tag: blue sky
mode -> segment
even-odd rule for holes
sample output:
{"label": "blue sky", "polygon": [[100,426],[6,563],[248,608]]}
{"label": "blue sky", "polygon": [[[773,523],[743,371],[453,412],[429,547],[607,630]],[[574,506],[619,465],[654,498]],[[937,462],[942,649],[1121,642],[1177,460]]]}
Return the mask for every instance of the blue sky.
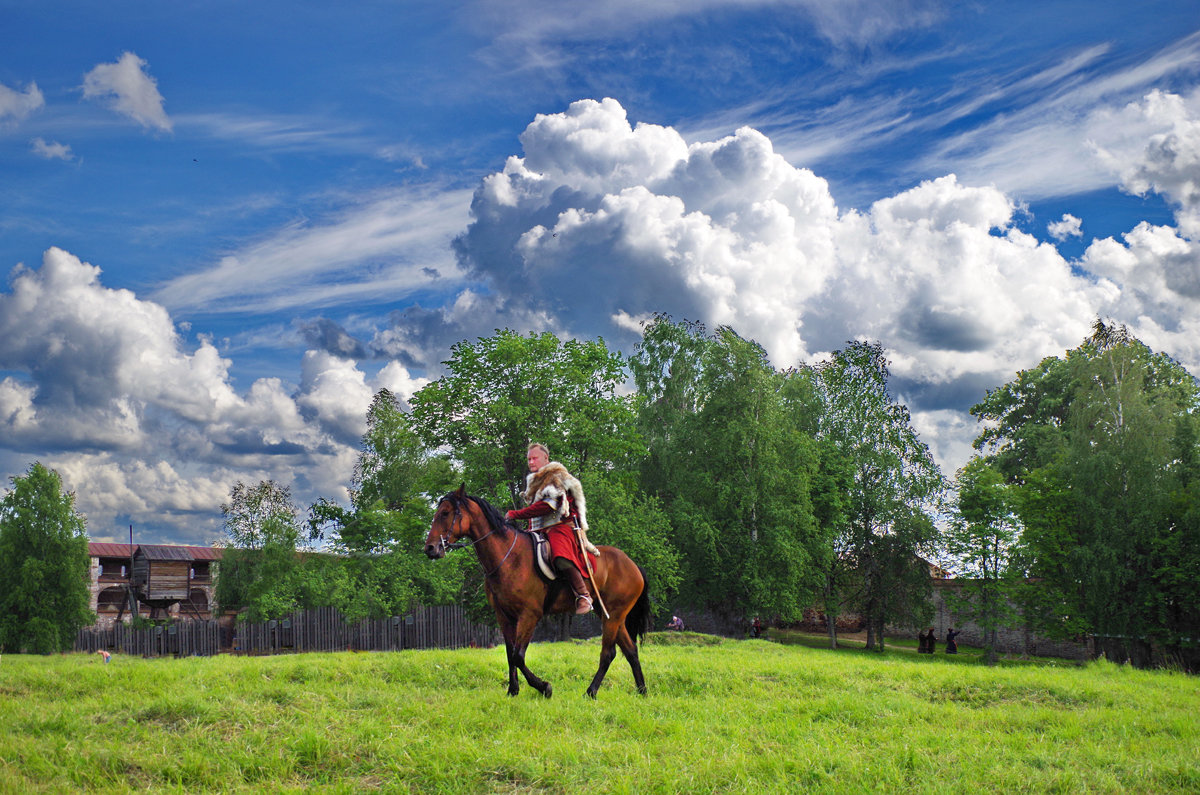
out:
{"label": "blue sky", "polygon": [[302,508],[319,496],[344,498],[369,397],[382,385],[406,396],[437,374],[451,344],[505,327],[603,339],[628,353],[641,321],[656,311],[733,327],[763,343],[778,367],[818,361],[851,337],[881,339],[891,354],[896,387],[948,475],[964,463],[977,428],[965,409],[1018,370],[1077,345],[1098,315],[1126,323],[1145,341],[1200,373],[1200,21],[1186,3],[976,3],[771,1],[359,3],[0,3],[0,268],[0,476],[18,475],[37,459],[61,471],[97,539],[122,538],[131,522],[142,540],[208,542],[220,535],[219,505],[237,479],[287,482]]}

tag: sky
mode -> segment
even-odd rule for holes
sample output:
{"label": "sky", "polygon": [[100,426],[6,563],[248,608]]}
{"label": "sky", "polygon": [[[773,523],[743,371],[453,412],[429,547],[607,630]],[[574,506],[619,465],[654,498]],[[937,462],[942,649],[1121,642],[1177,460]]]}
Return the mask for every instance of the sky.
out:
{"label": "sky", "polygon": [[321,496],[345,502],[371,395],[384,386],[405,399],[440,374],[453,344],[505,328],[595,339],[632,354],[643,321],[657,312],[734,330],[761,343],[777,368],[820,362],[852,339],[880,340],[892,361],[892,388],[948,477],[968,460],[978,427],[968,408],[1019,372],[1080,344],[1097,317],[1125,324],[1147,344],[1200,374],[1200,22],[1190,3],[723,0],[379,2],[0,2],[0,477],[6,485],[38,460],[60,472],[94,539],[154,543],[208,544],[221,538],[221,508],[236,481],[288,484],[301,511]]}

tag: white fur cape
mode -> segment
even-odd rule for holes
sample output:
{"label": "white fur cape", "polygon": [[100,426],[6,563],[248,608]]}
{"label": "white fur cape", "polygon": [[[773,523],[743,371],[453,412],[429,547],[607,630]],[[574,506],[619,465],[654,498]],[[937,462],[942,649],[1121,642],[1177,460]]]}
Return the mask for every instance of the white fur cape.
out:
{"label": "white fur cape", "polygon": [[562,521],[567,515],[569,507],[565,497],[569,494],[582,530],[587,532],[586,502],[580,481],[571,475],[563,464],[552,461],[543,466],[538,472],[529,474],[526,479],[526,488],[522,495],[528,505],[540,500],[546,502],[555,509],[558,521]]}

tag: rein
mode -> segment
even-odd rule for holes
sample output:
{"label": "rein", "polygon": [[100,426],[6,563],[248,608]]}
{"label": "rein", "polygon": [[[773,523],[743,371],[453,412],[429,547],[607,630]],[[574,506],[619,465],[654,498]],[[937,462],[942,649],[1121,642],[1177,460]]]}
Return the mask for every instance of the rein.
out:
{"label": "rein", "polygon": [[[489,532],[474,541],[462,540],[447,544],[445,540],[445,534],[439,535],[439,543],[444,551],[449,551],[472,548],[497,531],[492,527]],[[507,560],[515,547],[518,533],[514,532],[512,543],[505,555],[491,571],[485,571],[485,578],[491,576],[497,572]],[[457,500],[452,500],[454,507],[454,513],[451,524],[452,529],[457,525],[461,514],[461,507]]]}

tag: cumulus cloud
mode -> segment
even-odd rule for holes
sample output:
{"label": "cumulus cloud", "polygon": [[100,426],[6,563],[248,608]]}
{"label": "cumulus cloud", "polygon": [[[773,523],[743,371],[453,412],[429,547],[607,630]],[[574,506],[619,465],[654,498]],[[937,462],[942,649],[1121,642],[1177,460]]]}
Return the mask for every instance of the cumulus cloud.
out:
{"label": "cumulus cloud", "polygon": [[0,83],[0,123],[15,123],[21,121],[35,111],[44,106],[44,98],[36,83],[30,83],[23,91],[15,90]]}
{"label": "cumulus cloud", "polygon": [[1177,95],[1154,90],[1138,103],[1132,103],[1124,109],[1123,115],[1139,127],[1149,125],[1157,129],[1137,156],[1120,165],[1125,189],[1140,196],[1152,191],[1166,197],[1176,210],[1176,221],[1182,233],[1194,239],[1200,238],[1200,102],[1189,103]]}
{"label": "cumulus cloud", "polygon": [[116,62],[98,64],[84,76],[83,98],[103,101],[114,111],[133,119],[144,127],[170,133],[174,125],[163,108],[164,99],[158,90],[156,81],[147,71],[147,62],[131,52],[124,52]]}
{"label": "cumulus cloud", "polygon": [[[1039,242],[1014,225],[1017,203],[998,188],[966,184],[953,175],[932,179],[859,211],[840,211],[820,176],[786,162],[765,135],[746,127],[723,139],[687,144],[673,128],[631,123],[619,102],[577,101],[562,113],[538,116],[521,137],[523,153],[483,180],[474,197],[471,226],[455,243],[463,268],[487,282],[492,303],[570,334],[634,341],[640,320],[659,310],[713,325],[727,323],[763,344],[778,367],[819,358],[853,338],[879,339],[888,347],[897,381],[947,457],[963,456],[970,446],[961,412],[1017,371],[1080,343],[1096,315],[1118,317],[1159,349],[1173,352],[1193,368],[1200,363],[1189,306],[1200,294],[1193,244],[1171,229],[1139,228],[1120,241],[1097,241],[1081,263],[1068,262],[1053,245]],[[400,343],[423,324],[445,321],[446,312],[426,310],[400,319],[373,344]],[[1069,216],[1054,227],[1063,235],[1079,234],[1079,220]],[[1172,173],[1183,173],[1184,160],[1175,158]],[[1168,184],[1161,170],[1151,190]]]}
{"label": "cumulus cloud", "polygon": [[39,269],[17,266],[11,277],[11,291],[0,294],[0,372],[0,449],[11,455],[23,449],[51,450],[51,462],[78,494],[80,507],[94,519],[112,521],[116,515],[134,516],[141,522],[176,528],[181,538],[206,526],[235,480],[274,479],[295,484],[298,500],[344,496],[371,397],[379,386],[411,386],[416,383],[400,365],[391,365],[371,380],[350,360],[314,350],[302,362],[298,389],[277,378],[259,378],[243,394],[234,389],[229,373],[231,363],[206,338],[191,346],[179,335],[166,309],[130,292],[103,287],[100,269],[60,249],[48,250]]}
{"label": "cumulus cloud", "polygon": [[342,358],[361,359],[367,354],[362,342],[352,336],[335,322],[326,318],[319,318],[313,321],[299,323],[299,330],[308,345]]}
{"label": "cumulus cloud", "polygon": [[1065,240],[1069,237],[1082,237],[1081,219],[1071,214],[1064,214],[1060,221],[1048,224],[1047,229],[1048,233],[1055,239],[1061,241]]}

